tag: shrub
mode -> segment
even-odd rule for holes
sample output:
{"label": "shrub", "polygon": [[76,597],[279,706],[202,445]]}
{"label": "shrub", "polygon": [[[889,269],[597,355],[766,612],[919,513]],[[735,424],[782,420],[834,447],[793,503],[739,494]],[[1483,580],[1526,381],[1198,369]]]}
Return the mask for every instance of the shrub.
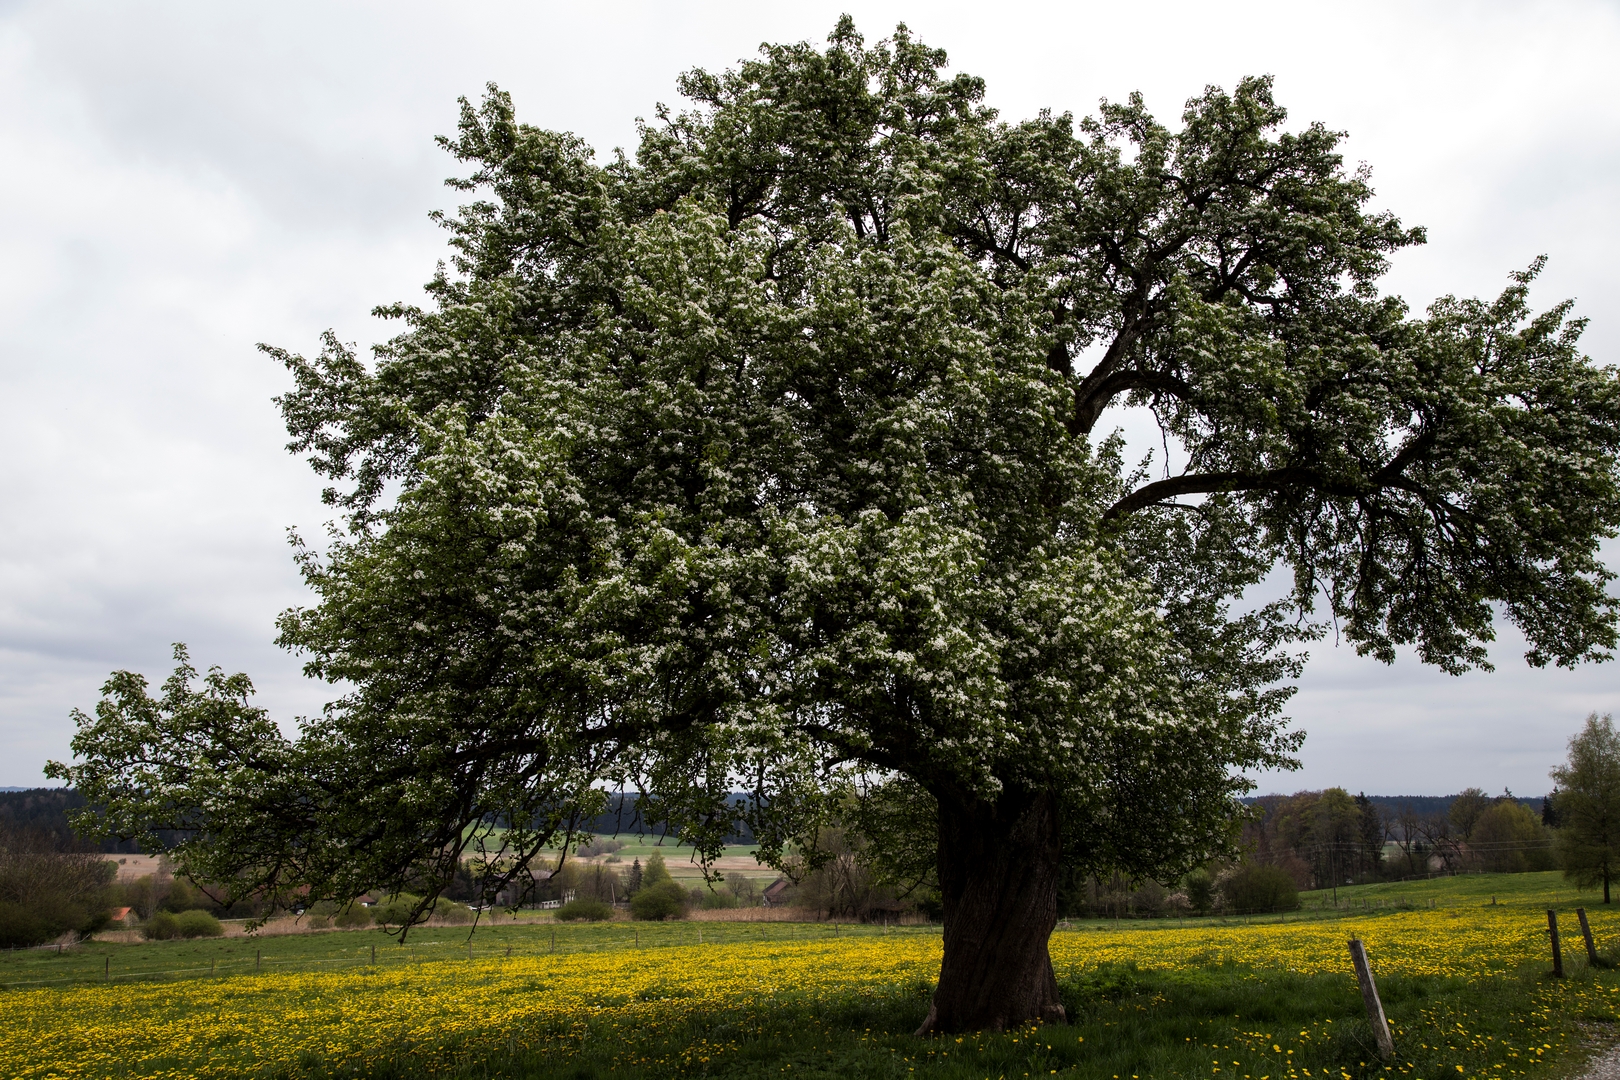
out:
{"label": "shrub", "polygon": [[222,936],[224,931],[220,921],[208,911],[197,909],[192,909],[173,916],[180,936],[185,938],[216,937]]}
{"label": "shrub", "polygon": [[727,909],[736,908],[740,905],[737,896],[729,890],[708,891],[701,896],[701,906],[704,910]]}
{"label": "shrub", "polygon": [[621,841],[594,836],[587,839],[582,839],[576,849],[578,854],[586,858],[615,853],[626,845]]}
{"label": "shrub", "polygon": [[224,930],[219,920],[210,913],[199,908],[177,914],[167,911],[158,911],[142,927],[142,935],[150,940],[169,940],[181,938],[215,937],[223,935]]}
{"label": "shrub", "polygon": [[335,925],[341,928],[350,928],[370,926],[373,920],[372,910],[357,902],[353,902],[336,914],[334,921]]}
{"label": "shrub", "polygon": [[172,940],[181,936],[179,918],[173,913],[159,910],[141,928],[142,936],[149,940]]}
{"label": "shrub", "polygon": [[202,908],[210,908],[214,905],[212,899],[194,884],[183,878],[175,878],[169,884],[167,894],[158,906],[165,910],[178,914],[185,911]]}
{"label": "shrub", "polygon": [[1552,869],[1553,859],[1549,833],[1535,814],[1516,801],[1501,799],[1492,804],[1478,816],[1470,838],[1470,845],[1478,854],[1483,867],[1488,872],[1511,873]]}
{"label": "shrub", "polygon": [[59,933],[45,913],[33,906],[0,900],[0,948],[25,947],[44,943]]}
{"label": "shrub", "polygon": [[603,901],[588,899],[576,899],[564,905],[556,911],[556,918],[563,921],[603,921],[612,919],[614,909]]}
{"label": "shrub", "polygon": [[678,918],[684,916],[689,898],[685,890],[671,880],[667,880],[645,887],[632,896],[630,902],[632,914],[637,920],[657,921],[673,917]]}
{"label": "shrub", "polygon": [[108,887],[117,868],[97,853],[66,851],[57,837],[46,833],[0,828],[0,947],[21,947],[43,944],[72,931],[84,936],[106,925],[113,891]]}
{"label": "shrub", "polygon": [[436,906],[434,912],[434,917],[445,923],[455,925],[462,925],[470,923],[473,918],[472,912],[466,905],[453,901],[447,901],[441,899]]}
{"label": "shrub", "polygon": [[403,926],[420,901],[419,897],[406,893],[402,893],[377,904],[372,910],[373,919],[376,923],[386,926]]}
{"label": "shrub", "polygon": [[1279,867],[1249,863],[1241,866],[1221,883],[1221,892],[1226,908],[1237,913],[1258,913],[1294,910],[1299,907],[1298,891],[1290,875]]}

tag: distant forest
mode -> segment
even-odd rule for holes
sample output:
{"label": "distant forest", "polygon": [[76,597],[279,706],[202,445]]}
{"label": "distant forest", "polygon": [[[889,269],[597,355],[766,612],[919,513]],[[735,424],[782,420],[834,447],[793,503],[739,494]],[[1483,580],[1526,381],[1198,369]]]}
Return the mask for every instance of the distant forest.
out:
{"label": "distant forest", "polygon": [[56,846],[66,850],[94,850],[109,853],[131,854],[140,852],[138,845],[132,841],[107,840],[97,844],[85,844],[74,832],[69,822],[68,813],[86,806],[85,798],[74,790],[63,788],[36,788],[0,791],[0,832],[25,831],[46,833],[54,839]]}
{"label": "distant forest", "polygon": [[[86,846],[74,834],[68,819],[69,812],[85,806],[84,797],[67,788],[35,788],[31,789],[0,789],[0,829],[38,830],[52,835],[63,848],[89,848],[109,853],[138,853],[135,842],[110,840]],[[1364,796],[1386,822],[1394,822],[1403,814],[1425,819],[1447,818],[1458,795],[1436,796],[1373,796]],[[605,814],[581,823],[579,831],[607,836],[619,834],[667,834],[661,826],[649,826],[636,815],[633,795],[620,795]],[[1537,815],[1542,811],[1543,797],[1511,797]],[[728,843],[747,844],[754,842],[751,833],[744,827],[728,839]],[[1270,795],[1244,798],[1245,804],[1276,804],[1282,796]],[[740,801],[746,797],[740,793],[734,797]]]}
{"label": "distant forest", "polygon": [[[1423,817],[1432,817],[1448,815],[1453,803],[1459,796],[1455,794],[1443,796],[1363,796],[1367,801],[1388,816],[1394,816],[1404,809],[1408,809]],[[1532,797],[1512,796],[1515,800],[1534,812],[1540,814],[1545,796],[1537,795]],[[1277,798],[1277,795],[1246,797],[1240,801],[1250,805]]]}

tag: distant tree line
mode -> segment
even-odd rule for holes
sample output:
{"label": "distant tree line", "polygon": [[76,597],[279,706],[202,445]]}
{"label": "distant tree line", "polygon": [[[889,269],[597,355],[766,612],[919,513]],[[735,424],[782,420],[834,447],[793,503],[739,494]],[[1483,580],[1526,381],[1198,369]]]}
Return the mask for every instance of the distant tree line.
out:
{"label": "distant tree line", "polygon": [[1254,802],[1255,817],[1244,825],[1244,847],[1254,861],[1284,869],[1300,888],[1316,889],[1395,878],[1471,872],[1518,872],[1555,869],[1559,863],[1553,834],[1539,800],[1522,800],[1507,792],[1493,797],[1475,786],[1441,800],[1375,799],[1336,788],[1263,798]]}
{"label": "distant tree line", "polygon": [[22,833],[39,833],[50,838],[49,842],[65,850],[126,854],[140,853],[136,841],[110,838],[90,843],[79,837],[70,824],[68,813],[84,808],[88,803],[81,794],[69,788],[34,788],[14,791],[0,791],[0,830]]}
{"label": "distant tree line", "polygon": [[1603,903],[1611,902],[1613,884],[1620,880],[1620,740],[1611,717],[1593,714],[1569,741],[1567,761],[1549,772],[1556,787],[1543,798],[1520,798],[1507,791],[1494,796],[1475,786],[1445,797],[1376,797],[1336,788],[1246,799],[1250,815],[1240,822],[1242,858],[1202,867],[1172,883],[1097,876],[1071,881],[1061,895],[1061,907],[1068,915],[1125,916],[1289,910],[1299,905],[1298,891],[1410,878],[1478,872],[1513,873],[1560,869],[1580,888],[1602,888]]}

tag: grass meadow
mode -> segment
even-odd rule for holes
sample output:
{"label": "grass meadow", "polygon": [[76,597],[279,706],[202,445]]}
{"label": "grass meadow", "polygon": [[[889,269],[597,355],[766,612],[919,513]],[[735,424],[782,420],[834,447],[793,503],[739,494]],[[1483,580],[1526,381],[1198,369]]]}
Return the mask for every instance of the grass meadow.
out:
{"label": "grass meadow", "polygon": [[[1587,902],[1600,945],[1620,944],[1620,917],[1550,875],[1514,875],[1339,890],[1339,906],[1262,919],[1068,922],[1053,937],[1052,952],[1072,1024],[958,1038],[914,1039],[940,958],[938,928],[726,923],[484,926],[469,940],[465,927],[414,932],[404,946],[376,930],[135,945],[90,944],[61,953],[0,954],[1,1077],[890,1077],[1083,1077],[1101,1080],[1194,1077],[1234,1080],[1569,1076],[1620,1028],[1620,972],[1587,968],[1572,909]],[[1395,1034],[1397,1059],[1378,1061],[1344,944],[1351,935],[1366,941]],[[1552,904],[1564,915],[1567,979],[1550,979],[1544,909]]]}

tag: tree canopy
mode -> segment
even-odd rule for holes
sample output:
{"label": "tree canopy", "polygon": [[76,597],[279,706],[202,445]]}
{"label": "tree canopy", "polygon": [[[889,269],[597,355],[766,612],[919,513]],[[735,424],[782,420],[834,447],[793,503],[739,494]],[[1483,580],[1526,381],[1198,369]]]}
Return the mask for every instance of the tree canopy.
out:
{"label": "tree canopy", "polygon": [[[1404,646],[1451,673],[1485,664],[1497,612],[1521,628],[1532,665],[1607,658],[1617,615],[1596,545],[1615,530],[1620,407],[1613,373],[1581,355],[1568,303],[1534,313],[1527,298],[1539,261],[1492,301],[1441,299],[1422,317],[1376,287],[1391,255],[1424,236],[1370,205],[1370,175],[1344,168],[1337,133],[1318,123],[1291,128],[1265,77],[1195,96],[1172,129],[1132,96],[1084,118],[1057,112],[1009,123],[984,104],[984,86],[905,30],[869,47],[846,17],[826,45],[770,45],[732,71],[683,75],[684,111],[659,108],[634,151],[599,163],[581,138],[520,124],[509,96],[493,86],[441,144],[467,171],[452,183],[470,201],[442,216],[454,257],[428,284],[428,303],[377,309],[402,327],[368,362],[330,335],[315,358],[271,347],[296,382],[278,404],[342,520],[323,547],[297,550],[315,604],[283,615],[279,639],[342,694],[288,740],[248,704],[246,683],[182,670],[155,701],[135,676],[116,676],[60,772],[103,806],[111,830],[183,829],[186,865],[236,887],[350,896],[380,882],[439,883],[502,822],[491,882],[600,806],[605,789],[642,791],[641,810],[711,855],[742,818],[775,863],[835,814],[854,819],[898,874],[931,875],[944,894],[946,957],[930,1031],[1061,1016],[1045,945],[1063,872],[1177,873],[1229,844],[1245,771],[1288,766],[1299,741],[1281,715],[1303,642],[1331,621],[1345,641],[1386,663]],[[1164,455],[1134,462],[1111,417],[1146,409],[1164,433]],[[1252,599],[1284,567],[1277,600]]]}

